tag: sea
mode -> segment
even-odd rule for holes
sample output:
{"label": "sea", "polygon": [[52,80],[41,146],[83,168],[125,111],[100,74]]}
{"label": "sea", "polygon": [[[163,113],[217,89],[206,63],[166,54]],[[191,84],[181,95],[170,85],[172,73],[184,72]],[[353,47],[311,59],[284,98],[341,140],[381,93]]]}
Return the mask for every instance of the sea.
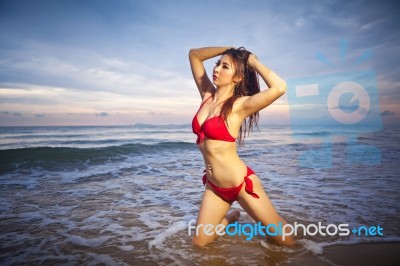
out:
{"label": "sea", "polygon": [[[259,176],[266,192],[280,215],[291,225],[302,224],[298,229],[295,246],[279,246],[260,234],[249,237],[251,228],[229,235],[220,236],[214,243],[202,248],[193,246],[191,239],[194,232],[188,230],[190,221],[196,219],[204,189],[201,179],[204,163],[189,124],[179,125],[157,125],[138,124],[127,126],[61,127],[0,127],[0,265],[295,265],[298,258],[305,255],[319,258],[322,265],[330,264],[323,252],[328,246],[367,243],[400,242],[400,126],[388,126],[378,130],[365,127],[317,126],[279,126],[265,125],[253,131],[242,146],[238,146],[239,155]],[[237,225],[256,224],[236,201],[231,207],[242,212]],[[348,234],[340,235],[339,225],[348,229]]]}

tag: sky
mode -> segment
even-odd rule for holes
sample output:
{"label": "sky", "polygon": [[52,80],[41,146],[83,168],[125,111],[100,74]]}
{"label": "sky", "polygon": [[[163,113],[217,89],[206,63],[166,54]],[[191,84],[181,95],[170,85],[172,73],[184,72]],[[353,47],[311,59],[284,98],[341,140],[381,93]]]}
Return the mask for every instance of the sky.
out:
{"label": "sky", "polygon": [[[210,46],[243,46],[255,54],[263,64],[272,69],[291,84],[305,78],[311,77],[316,83],[324,82],[321,76],[340,79],[342,73],[353,73],[368,70],[376,84],[362,86],[372,86],[371,103],[375,104],[377,115],[384,125],[400,124],[400,30],[399,5],[394,1],[281,1],[277,0],[245,1],[208,1],[70,0],[0,0],[0,126],[103,125],[130,125],[138,123],[161,124],[189,124],[201,101],[191,73],[187,54],[191,48]],[[305,106],[299,101],[290,99],[288,93],[261,112],[260,124],[285,124],[294,123],[289,119],[295,117],[299,123],[313,121],[317,123],[324,117],[316,112],[304,113],[306,117],[296,116]],[[338,106],[352,106],[366,101],[348,98],[339,100]],[[213,65],[217,59],[210,59],[205,63],[208,73],[212,72]],[[266,89],[266,84],[262,83],[262,89]],[[297,88],[288,86],[289,91]]]}

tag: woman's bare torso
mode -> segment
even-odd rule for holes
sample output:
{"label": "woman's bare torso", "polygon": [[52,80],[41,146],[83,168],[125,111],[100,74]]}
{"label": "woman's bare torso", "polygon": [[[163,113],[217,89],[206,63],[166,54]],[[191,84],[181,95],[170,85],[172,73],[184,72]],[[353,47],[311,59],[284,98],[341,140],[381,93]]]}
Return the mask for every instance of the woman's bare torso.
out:
{"label": "woman's bare torso", "polygon": [[[219,140],[214,140],[205,138],[203,142],[198,145],[199,148],[203,156],[206,171],[208,179],[216,185],[224,188],[235,187],[239,185],[243,182],[243,179],[247,172],[247,169],[245,164],[240,158],[237,153],[237,146],[236,142],[231,142]],[[238,135],[240,127],[244,118],[239,115],[237,111],[241,103],[246,97],[240,97],[243,99],[237,99],[232,108],[232,111],[225,122],[230,135],[236,139]],[[200,109],[196,115],[198,120],[205,121],[216,114],[214,111],[216,107],[213,103],[206,102],[204,106]]]}
{"label": "woman's bare torso", "polygon": [[206,139],[200,145],[199,143],[199,148],[203,156],[206,171],[208,179],[212,182],[218,186],[227,188],[231,187],[235,187],[239,185],[243,182],[243,178],[246,174],[247,169],[245,164],[240,158],[237,153],[236,146],[236,142],[229,142],[217,140]]}

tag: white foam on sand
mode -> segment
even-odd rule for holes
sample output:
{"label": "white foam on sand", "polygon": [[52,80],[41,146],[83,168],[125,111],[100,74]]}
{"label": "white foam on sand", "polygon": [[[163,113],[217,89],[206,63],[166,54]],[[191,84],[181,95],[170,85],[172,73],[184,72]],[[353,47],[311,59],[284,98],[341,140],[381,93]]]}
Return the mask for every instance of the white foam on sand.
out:
{"label": "white foam on sand", "polygon": [[123,251],[132,251],[134,248],[134,246],[130,245],[125,245],[121,246],[118,246],[119,249]]}
{"label": "white foam on sand", "polygon": [[265,241],[261,241],[261,245],[266,248],[273,251],[281,251],[286,253],[303,252],[309,251],[316,255],[322,255],[324,252],[324,248],[326,247],[340,245],[350,245],[370,243],[383,243],[396,242],[400,242],[400,237],[387,237],[385,238],[379,238],[373,239],[371,238],[367,240],[354,238],[340,241],[326,242],[321,242],[319,243],[311,240],[305,239],[301,239],[296,241],[296,243],[301,245],[301,249],[299,250],[291,248],[292,247],[281,246],[274,244],[269,243]]}
{"label": "white foam on sand", "polygon": [[30,190],[36,188],[39,184],[40,183],[36,180],[36,176],[41,176],[34,170],[32,170],[32,174],[31,175],[27,177],[23,177],[15,178],[15,174],[11,173],[1,175],[0,185],[7,186],[24,186],[26,190]]}
{"label": "white foam on sand", "polygon": [[169,228],[162,232],[149,242],[149,249],[152,249],[152,247],[160,247],[167,238],[172,236],[177,233],[187,228],[187,222],[185,221],[180,221],[171,225]]}
{"label": "white foam on sand", "polygon": [[381,237],[371,238],[373,237],[367,238],[351,238],[346,240],[330,242],[325,242],[318,244],[320,245],[324,248],[326,247],[340,245],[354,245],[358,244],[387,243],[400,242],[400,237],[394,236],[390,236],[386,237]]}
{"label": "white foam on sand", "polygon": [[314,254],[319,255],[323,254],[324,243],[318,243],[310,240],[304,239],[303,239],[296,241],[299,243],[305,248],[303,249],[310,251]]}
{"label": "white foam on sand", "polygon": [[87,247],[97,247],[101,245],[105,242],[111,238],[107,236],[103,236],[95,238],[85,238],[80,236],[72,235],[64,235],[66,236],[68,241],[74,244]]}
{"label": "white foam on sand", "polygon": [[287,246],[279,245],[271,243],[269,243],[265,241],[261,241],[261,245],[265,248],[272,251],[276,251],[288,253],[297,253],[304,250],[304,248],[303,246],[300,250],[294,246]]}
{"label": "white foam on sand", "polygon": [[124,265],[128,266],[128,264],[121,262],[123,261],[117,260],[119,261],[114,260],[111,256],[103,254],[88,253],[88,255],[94,259],[95,261],[92,262],[87,265],[95,265],[102,264],[112,266],[119,266]]}
{"label": "white foam on sand", "polygon": [[152,229],[154,229],[162,227],[159,221],[163,221],[165,219],[159,211],[151,210],[152,211],[147,211],[140,214],[138,220],[139,220],[149,228]]}

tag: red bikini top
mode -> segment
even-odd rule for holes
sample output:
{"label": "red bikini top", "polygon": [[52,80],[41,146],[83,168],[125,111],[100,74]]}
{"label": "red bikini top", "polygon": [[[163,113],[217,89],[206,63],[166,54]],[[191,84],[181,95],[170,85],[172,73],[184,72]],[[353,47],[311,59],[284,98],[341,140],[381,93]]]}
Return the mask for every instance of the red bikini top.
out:
{"label": "red bikini top", "polygon": [[193,133],[197,135],[197,139],[196,143],[201,144],[204,140],[206,136],[208,139],[226,141],[230,142],[234,142],[237,140],[231,136],[226,126],[226,125],[221,116],[215,116],[211,118],[206,119],[201,126],[198,121],[197,114],[201,108],[212,96],[211,96],[201,104],[199,109],[194,117],[192,121],[192,129]]}

